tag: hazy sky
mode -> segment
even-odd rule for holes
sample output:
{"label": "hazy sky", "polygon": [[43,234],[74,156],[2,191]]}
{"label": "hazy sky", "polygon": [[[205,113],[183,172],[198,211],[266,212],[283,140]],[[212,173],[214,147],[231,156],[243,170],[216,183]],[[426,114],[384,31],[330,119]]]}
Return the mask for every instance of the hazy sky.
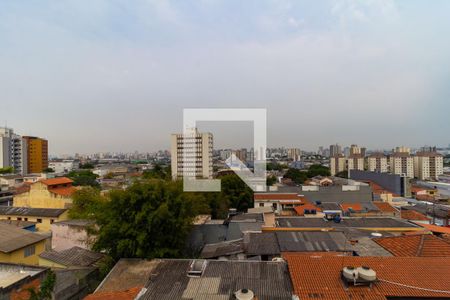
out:
{"label": "hazy sky", "polygon": [[[192,0],[166,1],[38,0],[32,1],[0,0],[0,125],[6,122],[20,134],[41,136],[49,139],[50,153],[81,153],[103,151],[151,151],[169,147],[169,134],[182,130],[182,108],[210,108],[223,107],[268,108],[268,146],[294,146],[306,149],[337,142],[344,144],[356,143],[371,148],[390,148],[396,145],[448,145],[450,141],[450,1],[377,0],[353,1],[293,1]],[[252,128],[248,123],[243,130],[231,125],[222,130],[218,126],[204,127],[215,132],[217,147],[235,147],[249,142]]]}

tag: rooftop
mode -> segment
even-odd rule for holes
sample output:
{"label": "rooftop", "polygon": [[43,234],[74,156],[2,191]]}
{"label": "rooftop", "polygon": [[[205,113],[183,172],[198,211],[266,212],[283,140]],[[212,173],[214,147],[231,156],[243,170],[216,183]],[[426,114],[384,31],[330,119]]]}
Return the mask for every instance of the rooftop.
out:
{"label": "rooftop", "polygon": [[228,256],[243,253],[244,251],[243,239],[237,239],[239,240],[225,241],[221,242],[212,244],[207,244],[203,249],[200,256],[202,258],[218,258],[222,256]]}
{"label": "rooftop", "polygon": [[56,178],[46,179],[39,181],[48,186],[67,184],[72,184],[73,182],[74,181],[66,177],[60,177]]}
{"label": "rooftop", "polygon": [[291,300],[293,295],[291,282],[286,264],[281,262],[232,261],[207,261],[205,269],[200,277],[191,277],[187,276],[187,272],[193,260],[160,260],[159,264],[154,270],[146,286],[147,291],[141,299],[145,300],[150,299],[166,300],[181,299],[227,300],[232,298],[235,292],[245,288],[253,291],[258,300],[264,300],[269,299],[280,300],[284,299]]}
{"label": "rooftop", "polygon": [[394,213],[398,212],[395,208],[388,203],[387,202],[375,201],[372,203],[381,211],[385,213]]}
{"label": "rooftop", "polygon": [[84,298],[84,300],[112,300],[110,299],[119,300],[134,300],[139,293],[142,289],[142,287],[136,287],[122,291],[104,292],[98,292],[94,294],[91,294]]}
{"label": "rooftop", "polygon": [[381,238],[374,239],[374,241],[390,252],[395,256],[408,256],[431,257],[450,257],[450,243],[433,235],[427,234],[421,234],[419,235],[413,235]]}
{"label": "rooftop", "polygon": [[4,206],[0,206],[0,215],[6,215],[23,216],[46,217],[57,217],[64,213],[67,209],[60,209],[40,208],[20,207]]}
{"label": "rooftop", "polygon": [[401,218],[403,219],[410,220],[425,221],[429,221],[430,219],[428,218],[423,214],[414,210],[408,210],[402,209],[401,212]]}
{"label": "rooftop", "polygon": [[41,267],[35,267],[16,264],[0,263],[0,295],[2,295],[1,291],[6,288],[28,277],[32,277],[40,274],[47,271],[47,268]]}
{"label": "rooftop", "polygon": [[[328,299],[332,300],[365,299],[386,299],[386,297],[401,297],[410,299],[414,297],[450,297],[450,280],[446,280],[450,275],[450,260],[446,258],[406,257],[359,257],[349,256],[339,257],[327,255],[300,255],[292,253],[287,253],[282,256],[287,260],[295,293],[301,299]],[[341,271],[344,266],[368,266],[376,272],[378,281],[371,286],[346,286],[341,279]]]}
{"label": "rooftop", "polygon": [[16,227],[17,226],[1,223],[0,224],[0,252],[8,253],[25,247],[36,243],[46,239],[46,236]]}
{"label": "rooftop", "polygon": [[336,223],[332,221],[328,221],[322,218],[311,218],[293,217],[288,218],[276,218],[280,228],[281,227],[310,228],[343,228],[347,227],[360,228],[418,228],[415,225],[399,219],[389,218],[376,217],[360,218],[343,218],[340,223]]}
{"label": "rooftop", "polygon": [[39,256],[44,259],[66,266],[80,266],[84,267],[93,266],[97,262],[105,256],[102,254],[78,247],[72,247],[72,248],[65,250],[57,252],[58,251],[46,251],[40,254]]}
{"label": "rooftop", "polygon": [[130,290],[138,286],[144,286],[147,282],[153,272],[155,267],[160,263],[156,260],[147,261],[149,260],[135,259],[121,259],[116,264],[97,289],[96,292],[109,292]]}

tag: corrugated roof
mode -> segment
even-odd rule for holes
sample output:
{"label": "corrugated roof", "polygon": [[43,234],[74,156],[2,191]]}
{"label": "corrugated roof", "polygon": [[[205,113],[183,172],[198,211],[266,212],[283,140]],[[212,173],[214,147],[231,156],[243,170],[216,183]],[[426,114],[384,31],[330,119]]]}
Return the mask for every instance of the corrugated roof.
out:
{"label": "corrugated roof", "polygon": [[399,219],[391,218],[372,217],[368,218],[343,218],[340,223],[336,223],[332,221],[327,221],[322,218],[313,218],[293,217],[288,218],[278,218],[276,219],[280,227],[317,228],[343,228],[347,227],[360,228],[406,228],[411,227],[415,228],[416,226],[408,222]]}
{"label": "corrugated roof", "polygon": [[94,264],[105,256],[102,254],[78,247],[72,247],[72,248],[65,250],[57,252],[58,251],[46,251],[40,254],[39,256],[44,259],[55,262],[62,265],[67,266],[80,266],[85,267],[94,265]]}
{"label": "corrugated roof", "polygon": [[266,233],[265,232],[261,233],[252,233],[247,236],[249,241],[247,245],[246,254],[250,256],[257,255],[279,255],[280,252],[277,239],[275,233],[271,232]]}
{"label": "corrugated roof", "polygon": [[0,252],[8,253],[25,247],[36,243],[46,239],[48,237],[43,235],[28,231],[17,227],[13,225],[3,224],[5,223],[0,223]]}
{"label": "corrugated roof", "polygon": [[[406,298],[423,297],[450,297],[450,275],[450,260],[446,258],[402,257],[360,257],[310,256],[289,253],[282,255],[287,261],[295,292],[302,300],[309,299],[328,299],[333,300],[364,299],[368,300],[375,299],[386,299],[386,297],[402,297]],[[373,269],[377,274],[378,282],[373,283],[371,287],[367,286],[346,286],[341,279],[341,271],[344,266],[367,266]]]}
{"label": "corrugated roof", "polygon": [[221,299],[225,300],[232,299],[234,293],[241,289],[246,288],[252,290],[258,300],[265,300],[269,299],[278,300],[292,300],[292,288],[286,264],[281,262],[225,261],[208,261],[205,269],[201,277],[196,278],[188,277],[187,272],[192,261],[190,260],[162,260],[154,270],[153,274],[146,286],[147,291],[141,299],[144,300],[155,299],[159,300],[188,299],[201,299],[208,300]]}
{"label": "corrugated roof", "polygon": [[343,251],[350,251],[349,246],[346,247],[346,242],[347,240],[345,236],[342,232],[279,232],[281,231],[275,233],[277,238],[280,249],[280,252],[306,252],[310,251],[314,252]]}
{"label": "corrugated roof", "polygon": [[64,213],[67,209],[59,209],[41,208],[19,207],[4,206],[0,206],[0,215],[34,216],[35,217],[57,217]]}
{"label": "corrugated roof", "polygon": [[420,235],[413,235],[381,238],[374,239],[374,241],[396,256],[409,256],[432,257],[450,257],[450,243],[431,234],[422,234]]}
{"label": "corrugated roof", "polygon": [[237,239],[239,240],[226,241],[218,243],[205,245],[201,253],[200,258],[218,258],[222,256],[228,256],[238,254],[244,252],[244,246],[243,239]]}

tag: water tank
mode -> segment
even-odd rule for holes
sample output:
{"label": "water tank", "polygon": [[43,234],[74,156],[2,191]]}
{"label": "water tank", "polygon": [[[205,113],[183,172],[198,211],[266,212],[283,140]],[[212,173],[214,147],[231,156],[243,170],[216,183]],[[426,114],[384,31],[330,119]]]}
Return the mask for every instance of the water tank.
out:
{"label": "water tank", "polygon": [[237,300],[253,300],[254,298],[254,294],[251,290],[247,289],[242,289],[238,291],[234,293],[234,295]]}
{"label": "water tank", "polygon": [[355,268],[351,266],[348,266],[343,268],[342,274],[346,280],[351,281],[355,281],[358,277],[358,270]]}
{"label": "water tank", "polygon": [[358,267],[357,270],[359,278],[360,279],[361,279],[368,282],[372,282],[376,280],[377,278],[376,276],[376,272],[372,269],[370,267],[362,266],[363,267]]}

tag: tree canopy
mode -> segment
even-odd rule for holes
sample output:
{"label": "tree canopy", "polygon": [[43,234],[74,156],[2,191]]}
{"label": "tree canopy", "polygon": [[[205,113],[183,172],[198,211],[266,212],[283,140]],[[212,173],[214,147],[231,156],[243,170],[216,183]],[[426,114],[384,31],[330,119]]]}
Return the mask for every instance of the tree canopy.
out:
{"label": "tree canopy", "polygon": [[0,174],[10,174],[14,173],[14,168],[12,167],[3,167],[5,168],[0,168]]}
{"label": "tree canopy", "polygon": [[307,176],[310,178],[317,176],[329,176],[331,175],[330,170],[329,168],[318,164],[315,164],[310,166],[307,172]]}
{"label": "tree canopy", "polygon": [[78,170],[76,171],[72,171],[66,176],[69,178],[73,180],[74,181],[73,185],[76,186],[86,186],[99,187],[99,183],[95,180],[99,177],[91,171],[89,170]]}

